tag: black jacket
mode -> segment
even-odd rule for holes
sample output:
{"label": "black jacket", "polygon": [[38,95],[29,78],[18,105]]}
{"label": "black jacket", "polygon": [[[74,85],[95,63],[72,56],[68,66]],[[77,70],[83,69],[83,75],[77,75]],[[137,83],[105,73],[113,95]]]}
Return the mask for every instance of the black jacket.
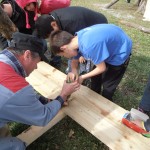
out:
{"label": "black jacket", "polygon": [[[13,13],[11,18],[10,18],[13,23],[15,24],[19,31],[19,32],[27,34],[32,34],[32,33],[34,26],[34,12],[28,12],[29,22],[29,23],[31,27],[32,28],[28,29],[26,27],[26,22],[25,11],[19,6],[18,5],[14,0],[2,0],[1,3],[10,3],[13,9]],[[0,37],[0,49],[2,50],[8,46],[7,44],[7,40],[1,36]]]}
{"label": "black jacket", "polygon": [[98,12],[91,10],[87,8],[76,6],[71,6],[73,7],[68,7],[60,9],[55,10],[50,13],[52,15],[53,15],[57,22],[61,30],[67,31],[68,32],[74,35],[75,33],[76,32],[84,28],[97,24],[108,23],[108,22],[105,16],[102,14]]}

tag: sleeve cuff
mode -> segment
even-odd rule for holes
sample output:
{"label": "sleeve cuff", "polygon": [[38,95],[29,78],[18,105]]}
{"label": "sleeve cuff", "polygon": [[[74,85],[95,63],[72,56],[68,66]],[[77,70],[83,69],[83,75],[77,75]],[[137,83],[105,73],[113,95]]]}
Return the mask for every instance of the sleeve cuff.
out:
{"label": "sleeve cuff", "polygon": [[64,105],[64,101],[62,97],[60,96],[58,96],[54,99],[60,102],[62,107],[63,103]]}

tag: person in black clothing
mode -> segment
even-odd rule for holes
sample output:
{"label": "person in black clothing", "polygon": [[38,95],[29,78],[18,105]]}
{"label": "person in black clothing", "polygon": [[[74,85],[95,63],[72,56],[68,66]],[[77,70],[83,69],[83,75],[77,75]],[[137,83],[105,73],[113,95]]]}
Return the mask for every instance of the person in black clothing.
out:
{"label": "person in black clothing", "polygon": [[61,30],[66,31],[72,34],[73,35],[78,31],[84,28],[91,26],[95,24],[108,23],[107,18],[102,14],[98,12],[91,10],[90,9],[78,6],[73,6],[71,7],[70,7],[59,9],[53,11],[48,15],[43,15],[38,18],[35,23],[35,29],[39,37],[45,38],[49,38],[48,37],[53,30]]}
{"label": "person in black clothing", "polygon": [[[15,0],[2,0],[0,4],[2,7],[4,11],[5,12],[7,13],[11,20],[16,26],[18,28],[19,32],[27,34],[32,34],[34,27],[35,22],[34,19],[35,13],[33,12],[28,12],[28,15],[29,23],[31,27],[32,28],[26,28],[26,18],[25,11],[19,6],[18,5]],[[2,50],[6,48],[7,46],[8,48],[8,43],[6,39],[0,35],[0,50]]]}
{"label": "person in black clothing", "polygon": [[149,79],[148,79],[146,87],[145,87],[143,95],[139,105],[138,110],[146,114],[150,117],[150,76],[149,74]]}
{"label": "person in black clothing", "polygon": [[[50,33],[54,30],[63,30],[68,32],[72,34],[73,35],[78,31],[82,29],[90,26],[96,24],[108,23],[107,18],[102,14],[98,12],[91,10],[90,9],[78,6],[71,6],[73,7],[68,7],[52,11],[49,15],[43,15],[39,17],[35,23],[35,31],[34,31],[37,35],[38,36],[46,39],[47,38],[49,37]],[[53,56],[52,54],[52,58],[50,64],[55,67],[58,68],[60,68],[61,64],[61,57],[59,56]]]}

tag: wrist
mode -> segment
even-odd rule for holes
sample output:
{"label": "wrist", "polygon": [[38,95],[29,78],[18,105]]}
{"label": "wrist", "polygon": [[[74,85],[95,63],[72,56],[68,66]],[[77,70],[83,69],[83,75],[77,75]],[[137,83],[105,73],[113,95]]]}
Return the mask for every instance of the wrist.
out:
{"label": "wrist", "polygon": [[60,95],[64,101],[64,103],[67,99],[67,95],[62,93]]}
{"label": "wrist", "polygon": [[81,75],[80,77],[83,81],[84,79],[85,81],[86,77],[85,75]]}
{"label": "wrist", "polygon": [[74,74],[78,74],[78,69],[72,69],[71,73],[72,72]]}

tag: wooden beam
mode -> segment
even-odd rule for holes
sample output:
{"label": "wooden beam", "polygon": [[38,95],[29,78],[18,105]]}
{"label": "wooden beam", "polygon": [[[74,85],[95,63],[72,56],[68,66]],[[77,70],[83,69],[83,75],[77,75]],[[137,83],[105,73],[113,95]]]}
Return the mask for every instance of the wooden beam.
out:
{"label": "wooden beam", "polygon": [[[63,118],[65,113],[88,131],[113,150],[139,150],[143,149],[145,150],[149,149],[150,145],[149,139],[135,132],[127,127],[121,123],[122,116],[128,111],[101,96],[88,88],[84,86],[81,86],[81,89],[71,95],[69,99],[69,106],[63,108],[60,112],[63,112],[62,116],[56,116],[59,120],[52,122],[53,125]],[[39,92],[48,91],[45,93],[51,92],[53,97],[60,90],[66,75],[43,62],[38,63],[38,69],[33,72],[35,73],[37,70],[38,74],[40,73],[45,77],[52,83],[52,87],[47,88],[43,89],[39,88]],[[25,141],[28,145],[32,143],[36,138],[40,136],[49,129],[52,125],[49,125],[45,127],[37,127],[31,126],[33,127],[27,131],[29,132],[24,132],[22,136],[21,135],[17,136],[22,140]],[[40,76],[35,74],[33,76],[29,76],[27,80],[31,77],[30,84],[34,86],[34,85],[45,84],[45,79],[41,82],[42,78],[34,80],[33,78],[37,78]],[[54,87],[58,84],[58,90],[56,92],[49,89]],[[33,137],[29,139],[29,136]]]}

